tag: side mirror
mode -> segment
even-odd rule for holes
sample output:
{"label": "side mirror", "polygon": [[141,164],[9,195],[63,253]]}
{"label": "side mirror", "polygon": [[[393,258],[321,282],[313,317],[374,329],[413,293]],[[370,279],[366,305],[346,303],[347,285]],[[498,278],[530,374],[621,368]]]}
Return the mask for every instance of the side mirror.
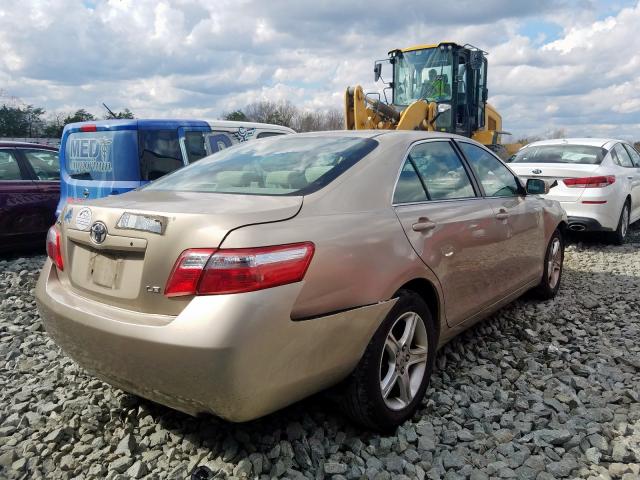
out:
{"label": "side mirror", "polygon": [[374,66],[374,82],[376,82],[380,79],[382,71],[382,64],[380,63],[376,63]]}
{"label": "side mirror", "polygon": [[535,195],[545,195],[549,193],[550,188],[548,184],[544,180],[540,179],[528,179],[526,183],[526,190],[528,194]]}

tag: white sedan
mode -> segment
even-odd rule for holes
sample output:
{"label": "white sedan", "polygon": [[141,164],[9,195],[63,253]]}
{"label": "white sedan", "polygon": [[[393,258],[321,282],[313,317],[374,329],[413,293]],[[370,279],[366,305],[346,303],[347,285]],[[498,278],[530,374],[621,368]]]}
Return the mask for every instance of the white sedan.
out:
{"label": "white sedan", "polygon": [[571,138],[534,142],[523,147],[511,160],[509,165],[513,171],[523,179],[534,178],[541,178],[554,185],[549,191],[548,198],[559,201],[567,213],[570,229],[574,231],[606,231],[613,243],[620,244],[624,242],[630,224],[640,219],[640,155],[630,143],[613,139]]}

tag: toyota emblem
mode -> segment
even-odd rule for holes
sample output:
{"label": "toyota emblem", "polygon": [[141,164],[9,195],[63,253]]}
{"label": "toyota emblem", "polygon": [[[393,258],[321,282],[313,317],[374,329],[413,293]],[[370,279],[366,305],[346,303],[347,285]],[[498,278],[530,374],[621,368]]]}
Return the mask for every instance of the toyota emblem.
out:
{"label": "toyota emblem", "polygon": [[102,222],[98,221],[93,223],[90,230],[90,237],[92,241],[96,244],[101,244],[105,241],[107,234],[107,226]]}
{"label": "toyota emblem", "polygon": [[532,172],[534,174],[541,174],[542,172],[542,170],[540,169],[533,169]]}

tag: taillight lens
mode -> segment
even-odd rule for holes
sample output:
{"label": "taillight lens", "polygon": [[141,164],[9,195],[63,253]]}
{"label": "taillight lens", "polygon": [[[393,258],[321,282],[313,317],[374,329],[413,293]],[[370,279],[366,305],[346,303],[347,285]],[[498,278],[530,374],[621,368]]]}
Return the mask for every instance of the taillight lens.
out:
{"label": "taillight lens", "polygon": [[190,249],[183,252],[177,260],[173,268],[165,287],[165,295],[170,296],[191,295],[195,294],[200,277],[204,268],[215,249]]}
{"label": "taillight lens", "polygon": [[194,249],[183,252],[176,263],[165,289],[165,296],[227,294],[254,291],[297,282],[303,279],[314,253],[314,245],[310,241],[296,244],[243,249],[200,250]]}
{"label": "taillight lens", "polygon": [[53,224],[48,231],[47,235],[46,244],[46,248],[47,254],[54,264],[59,270],[63,270],[63,261],[61,253],[61,247],[60,232],[57,226]]}
{"label": "taillight lens", "polygon": [[615,176],[597,176],[593,177],[569,178],[563,180],[563,182],[567,187],[574,188],[600,188],[608,186],[615,183]]}

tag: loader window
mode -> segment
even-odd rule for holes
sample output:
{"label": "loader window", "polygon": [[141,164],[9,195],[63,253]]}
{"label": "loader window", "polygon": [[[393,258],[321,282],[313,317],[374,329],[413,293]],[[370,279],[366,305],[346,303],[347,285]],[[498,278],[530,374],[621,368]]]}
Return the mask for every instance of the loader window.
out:
{"label": "loader window", "polygon": [[396,62],[394,70],[394,104],[404,106],[408,105],[419,99],[424,99],[430,101],[451,101],[452,92],[451,88],[453,76],[452,66],[453,62],[453,56],[451,50],[436,48],[429,48],[405,52],[396,58]]}

